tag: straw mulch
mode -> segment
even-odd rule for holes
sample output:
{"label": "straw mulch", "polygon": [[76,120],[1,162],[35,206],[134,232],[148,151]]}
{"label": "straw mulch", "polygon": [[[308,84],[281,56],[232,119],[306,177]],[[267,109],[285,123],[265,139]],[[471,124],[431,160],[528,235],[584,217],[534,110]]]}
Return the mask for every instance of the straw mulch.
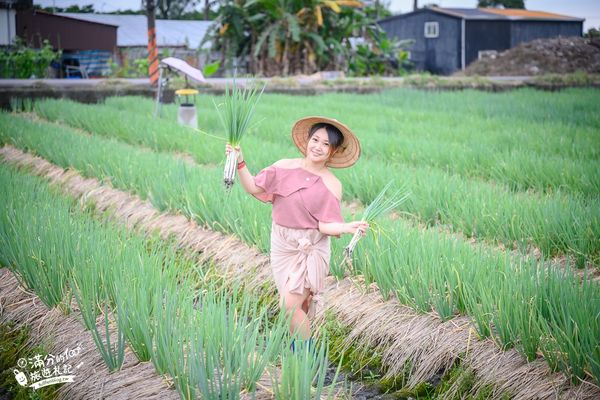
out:
{"label": "straw mulch", "polygon": [[[461,362],[477,375],[478,381],[474,391],[491,382],[497,389],[495,397],[500,397],[505,390],[515,399],[564,399],[600,399],[600,388],[588,383],[572,386],[561,373],[552,374],[542,359],[529,363],[514,350],[500,351],[492,341],[478,341],[467,317],[458,317],[444,323],[434,314],[419,314],[393,300],[384,301],[376,290],[366,294],[365,289],[348,278],[338,281],[330,277],[325,295],[327,310],[331,310],[340,322],[351,327],[352,331],[347,339],[348,345],[356,341],[378,348],[383,354],[383,361],[390,374],[399,373],[410,359],[412,367],[409,383],[413,385],[426,380],[431,380],[440,372],[450,367],[462,355]],[[38,157],[32,156],[10,146],[6,146],[0,150],[0,156],[7,162],[26,168],[62,187],[64,191],[85,203],[92,202],[99,211],[108,211],[121,222],[143,232],[158,230],[163,238],[174,236],[181,247],[204,259],[208,258],[217,262],[224,275],[233,280],[243,280],[247,287],[259,289],[270,277],[269,258],[233,237],[202,228],[180,215],[161,213],[148,202],[137,197],[102,184],[95,179],[85,179],[74,171],[60,168]],[[315,322],[322,321],[322,313]]]}
{"label": "straw mulch", "polygon": [[[140,363],[132,352],[126,349],[124,362],[121,370],[110,373],[98,351],[90,333],[85,330],[82,323],[77,319],[79,313],[73,312],[66,316],[57,309],[49,309],[34,295],[23,290],[15,276],[5,268],[0,268],[0,322],[5,323],[10,321],[15,323],[16,328],[30,327],[29,341],[31,345],[40,344],[51,354],[59,354],[68,349],[73,349],[80,345],[82,350],[72,364],[75,376],[75,382],[64,384],[58,391],[59,398],[68,399],[179,399],[176,391],[169,388],[167,382],[157,375],[153,366],[150,362]],[[104,331],[104,320],[99,318],[96,323],[100,331]],[[116,343],[116,336],[113,331],[111,337]]]}

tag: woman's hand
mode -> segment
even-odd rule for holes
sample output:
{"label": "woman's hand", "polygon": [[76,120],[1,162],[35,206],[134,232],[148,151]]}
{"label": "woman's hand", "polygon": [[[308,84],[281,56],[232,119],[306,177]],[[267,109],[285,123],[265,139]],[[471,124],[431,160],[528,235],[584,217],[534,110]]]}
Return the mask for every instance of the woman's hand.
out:
{"label": "woman's hand", "polygon": [[362,237],[365,235],[368,228],[369,228],[369,224],[367,222],[363,221],[353,221],[345,224],[347,228],[347,233],[354,234],[358,231]]}
{"label": "woman's hand", "polygon": [[234,150],[233,145],[232,147],[230,143],[227,143],[226,146],[226,155],[229,155],[230,152],[235,150],[237,153],[237,162],[239,163],[243,161],[243,155],[240,146],[236,146]]}

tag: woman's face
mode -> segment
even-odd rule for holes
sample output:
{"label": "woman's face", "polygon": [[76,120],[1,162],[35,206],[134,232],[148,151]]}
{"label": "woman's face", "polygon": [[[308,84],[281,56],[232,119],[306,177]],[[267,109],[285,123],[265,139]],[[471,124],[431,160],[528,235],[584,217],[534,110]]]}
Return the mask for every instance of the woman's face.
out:
{"label": "woman's face", "polygon": [[313,162],[324,162],[328,160],[331,153],[331,149],[327,132],[325,128],[321,128],[314,132],[314,133],[309,139],[307,146],[306,158]]}

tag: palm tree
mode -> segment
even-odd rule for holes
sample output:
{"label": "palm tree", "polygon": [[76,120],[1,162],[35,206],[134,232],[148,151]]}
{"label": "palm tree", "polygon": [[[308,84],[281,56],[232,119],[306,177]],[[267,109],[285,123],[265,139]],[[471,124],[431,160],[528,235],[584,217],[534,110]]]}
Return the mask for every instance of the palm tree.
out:
{"label": "palm tree", "polygon": [[[255,41],[256,33],[256,11],[254,7],[255,2],[242,0],[226,0],[221,2],[218,15],[213,24],[215,28],[211,36],[204,39],[211,40],[213,44],[213,49],[221,52],[221,65],[223,65],[228,69],[233,69],[232,60],[236,58],[242,58],[246,55],[251,53],[250,49]],[[253,58],[248,61],[252,64]]]}
{"label": "palm tree", "polygon": [[[301,21],[303,27],[304,39],[304,65],[314,71],[321,66],[328,65],[322,60],[339,59],[335,55],[340,55],[344,58],[344,48],[340,39],[339,32],[350,33],[344,27],[344,23],[340,25],[338,15],[343,12],[345,7],[358,8],[364,6],[360,1],[352,0],[311,0],[299,2],[304,6],[297,13]],[[334,61],[333,65],[333,69],[338,69],[338,63]],[[303,72],[307,73],[306,68]],[[351,9],[349,12],[354,13]],[[318,63],[315,62],[319,59]]]}
{"label": "palm tree", "polygon": [[266,55],[271,59],[275,59],[281,66],[281,74],[286,76],[289,72],[290,60],[290,53],[292,46],[300,41],[301,26],[293,8],[293,0],[261,0],[257,2],[263,7],[266,17],[269,22],[263,27],[254,48],[254,56],[261,54]]}

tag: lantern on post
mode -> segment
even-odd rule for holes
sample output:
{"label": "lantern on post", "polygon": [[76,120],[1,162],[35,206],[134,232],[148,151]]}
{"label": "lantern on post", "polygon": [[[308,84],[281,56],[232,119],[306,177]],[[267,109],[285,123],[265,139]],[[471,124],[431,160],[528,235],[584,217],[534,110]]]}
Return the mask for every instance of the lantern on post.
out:
{"label": "lantern on post", "polygon": [[[198,90],[189,88],[183,88],[175,91],[178,101],[179,105],[178,112],[178,122],[180,125],[184,125],[192,127],[197,129],[197,113],[195,101],[196,95],[198,94]],[[185,100],[182,99],[185,97]]]}
{"label": "lantern on post", "polygon": [[175,71],[184,75],[185,79],[185,88],[175,91],[179,105],[178,116],[178,122],[183,125],[187,125],[192,127],[197,128],[197,113],[195,103],[195,98],[199,91],[189,87],[188,81],[188,77],[193,80],[200,83],[205,83],[206,81],[201,71],[191,66],[183,60],[172,57],[164,58],[160,63],[159,80],[156,99],[155,116],[161,116],[162,96],[168,82],[167,71]]}

